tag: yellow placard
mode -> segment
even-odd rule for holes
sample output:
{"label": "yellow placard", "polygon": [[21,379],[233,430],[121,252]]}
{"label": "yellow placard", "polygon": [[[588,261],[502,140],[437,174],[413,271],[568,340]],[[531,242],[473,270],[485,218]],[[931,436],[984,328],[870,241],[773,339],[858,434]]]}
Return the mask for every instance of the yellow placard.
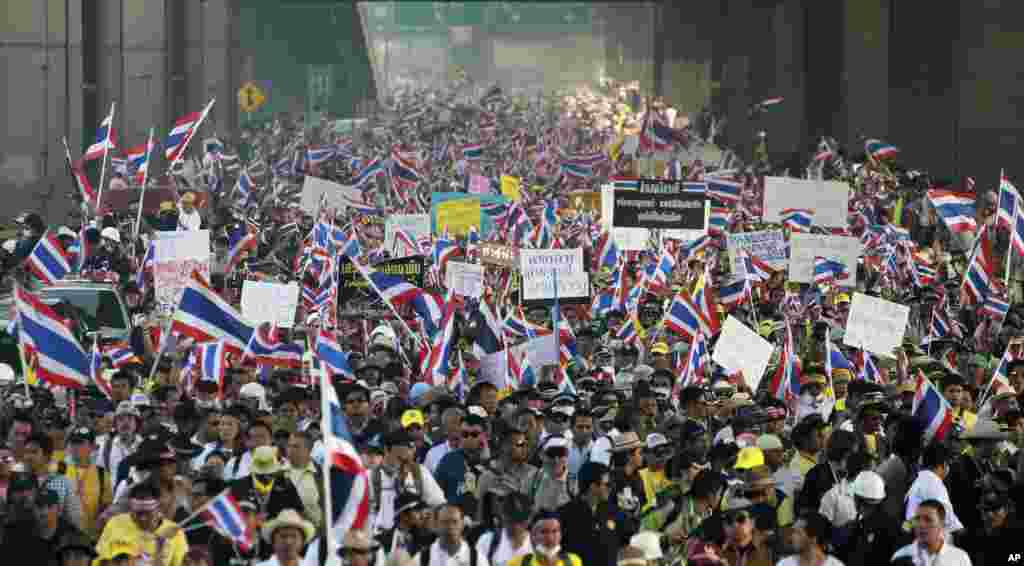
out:
{"label": "yellow placard", "polygon": [[514,202],[520,202],[521,198],[520,189],[520,182],[519,178],[510,176],[503,175],[500,180],[501,182],[501,194]]}
{"label": "yellow placard", "polygon": [[247,82],[238,90],[238,100],[240,109],[244,112],[253,112],[259,109],[265,101],[266,97],[262,90],[253,82]]}
{"label": "yellow placard", "polygon": [[572,207],[578,210],[591,212],[600,211],[601,203],[601,193],[598,191],[577,191],[569,194],[569,202]]}
{"label": "yellow placard", "polygon": [[470,226],[475,226],[479,232],[481,223],[481,214],[480,201],[477,197],[443,202],[436,205],[436,229],[438,234],[443,233],[446,227],[451,236],[467,236]]}

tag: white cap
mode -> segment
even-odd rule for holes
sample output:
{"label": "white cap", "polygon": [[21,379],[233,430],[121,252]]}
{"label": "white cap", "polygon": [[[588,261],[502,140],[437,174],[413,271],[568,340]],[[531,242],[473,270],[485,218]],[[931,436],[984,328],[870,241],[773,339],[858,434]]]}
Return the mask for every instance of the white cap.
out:
{"label": "white cap", "polygon": [[660,545],[660,537],[658,533],[653,531],[643,531],[633,536],[630,541],[630,546],[636,547],[643,550],[644,558],[649,561],[658,560],[664,557]]}
{"label": "white cap", "polygon": [[244,385],[239,389],[238,398],[252,398],[263,399],[265,395],[265,389],[261,384],[253,382]]}
{"label": "white cap", "polygon": [[649,433],[646,438],[646,445],[647,449],[652,450],[658,447],[669,444],[669,441],[666,436],[660,433]]}
{"label": "white cap", "polygon": [[757,443],[757,447],[763,451],[768,450],[778,450],[785,449],[779,437],[773,434],[763,434],[758,437]]}
{"label": "white cap", "polygon": [[14,239],[9,239],[4,241],[2,245],[3,249],[8,253],[13,254],[15,250],[18,242]]}
{"label": "white cap", "polygon": [[103,238],[112,240],[118,243],[122,242],[120,232],[116,228],[108,226],[101,231],[101,237]]}

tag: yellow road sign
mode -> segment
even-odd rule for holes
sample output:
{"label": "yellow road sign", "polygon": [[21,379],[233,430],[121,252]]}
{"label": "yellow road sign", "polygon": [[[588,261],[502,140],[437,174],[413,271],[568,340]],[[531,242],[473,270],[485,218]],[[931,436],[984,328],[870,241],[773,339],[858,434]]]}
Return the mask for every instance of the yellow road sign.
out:
{"label": "yellow road sign", "polygon": [[241,87],[238,92],[238,100],[240,109],[244,112],[253,112],[259,109],[265,101],[266,97],[262,90],[255,83],[249,82]]}

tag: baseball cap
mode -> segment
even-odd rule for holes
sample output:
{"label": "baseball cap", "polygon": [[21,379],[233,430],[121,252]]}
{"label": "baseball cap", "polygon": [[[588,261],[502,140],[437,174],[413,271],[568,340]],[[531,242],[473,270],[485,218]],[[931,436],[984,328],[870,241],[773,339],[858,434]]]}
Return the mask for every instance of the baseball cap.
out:
{"label": "baseball cap", "polygon": [[400,419],[402,428],[408,428],[413,425],[424,426],[425,422],[423,413],[421,411],[414,409],[410,409],[405,411],[404,411]]}

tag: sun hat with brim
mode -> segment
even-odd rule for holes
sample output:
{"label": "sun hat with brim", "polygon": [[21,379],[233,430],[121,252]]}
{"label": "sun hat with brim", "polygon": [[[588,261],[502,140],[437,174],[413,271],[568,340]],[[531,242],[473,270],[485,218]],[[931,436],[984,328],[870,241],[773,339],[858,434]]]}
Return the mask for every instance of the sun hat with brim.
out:
{"label": "sun hat with brim", "polygon": [[263,446],[253,449],[250,467],[250,471],[252,475],[270,475],[278,472],[280,468],[275,448],[267,446]]}
{"label": "sun hat with brim", "polygon": [[964,440],[987,440],[998,441],[1009,439],[1009,434],[1001,429],[998,423],[994,421],[986,419],[977,421],[974,427],[965,434],[960,437]]}
{"label": "sun hat with brim", "polygon": [[276,531],[282,528],[294,528],[300,530],[303,535],[303,544],[308,543],[315,533],[315,528],[313,524],[303,518],[296,510],[288,508],[283,510],[273,519],[265,524],[262,528],[262,535],[266,541],[271,542]]}
{"label": "sun hat with brim", "polygon": [[661,549],[660,540],[660,534],[654,531],[640,531],[630,539],[630,546],[638,548],[642,550],[647,560],[658,560],[664,557]]}
{"label": "sun hat with brim", "polygon": [[618,452],[632,450],[643,447],[644,443],[639,438],[636,432],[628,431],[613,437],[613,451]]}

